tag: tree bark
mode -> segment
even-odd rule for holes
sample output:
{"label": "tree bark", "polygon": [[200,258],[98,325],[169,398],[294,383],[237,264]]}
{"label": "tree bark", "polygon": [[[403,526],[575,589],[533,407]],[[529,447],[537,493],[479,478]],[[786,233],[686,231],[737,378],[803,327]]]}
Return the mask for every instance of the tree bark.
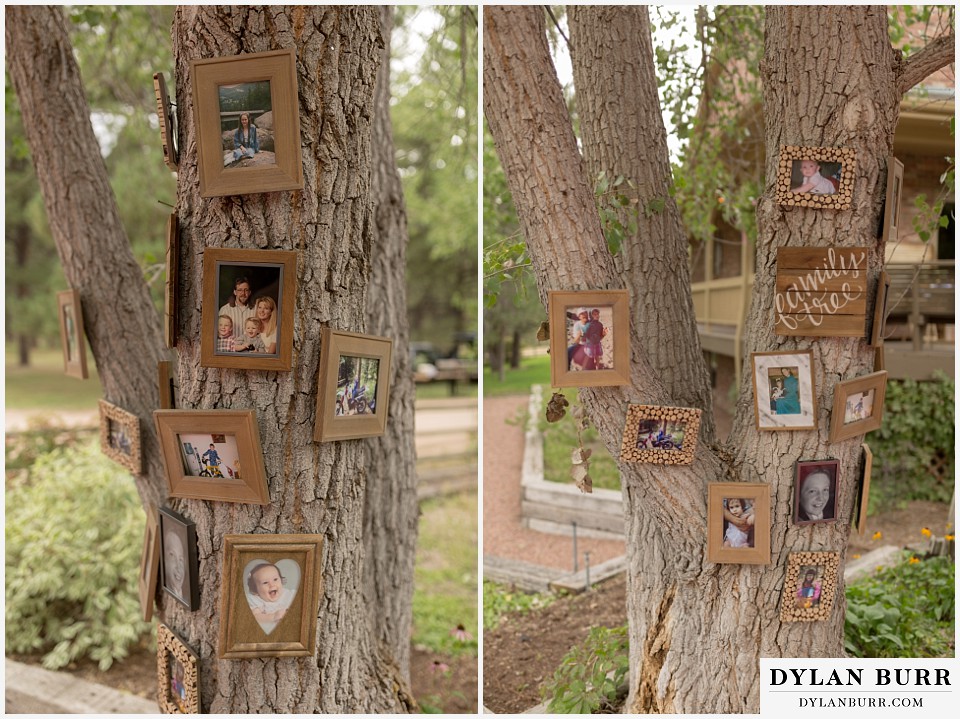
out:
{"label": "tree bark", "polygon": [[405,273],[408,236],[402,185],[396,166],[390,110],[390,43],[394,10],[392,6],[381,6],[381,16],[384,50],[376,84],[372,154],[373,158],[372,191],[375,201],[371,271],[367,292],[367,332],[393,338],[393,361],[388,424],[384,436],[368,440],[367,489],[364,523],[364,591],[370,610],[371,625],[382,646],[400,668],[402,676],[409,684],[413,583],[419,509],[414,444],[414,412],[415,386],[410,362]]}
{"label": "tree bark", "polygon": [[515,329],[513,332],[511,342],[511,352],[510,365],[512,369],[519,369],[521,361],[521,334],[519,330]]}

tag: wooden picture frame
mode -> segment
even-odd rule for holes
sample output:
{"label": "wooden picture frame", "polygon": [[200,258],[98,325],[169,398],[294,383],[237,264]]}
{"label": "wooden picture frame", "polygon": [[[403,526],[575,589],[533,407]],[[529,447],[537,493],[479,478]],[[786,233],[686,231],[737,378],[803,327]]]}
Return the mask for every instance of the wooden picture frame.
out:
{"label": "wooden picture frame", "polygon": [[876,430],[882,425],[883,406],[888,372],[878,371],[861,377],[841,382],[835,385],[833,411],[831,419],[829,442],[836,442]]}
{"label": "wooden picture frame", "polygon": [[873,319],[870,337],[869,346],[880,348],[884,341],[884,334],[887,311],[887,303],[891,281],[889,274],[885,271],[881,271],[880,275],[877,282],[877,290],[875,300]]}
{"label": "wooden picture frame", "polygon": [[176,140],[177,128],[173,106],[168,97],[166,87],[164,74],[158,72],[153,75],[154,86],[157,105],[157,112],[164,164],[173,172],[178,172],[178,152]]}
{"label": "wooden picture frame", "polygon": [[[818,552],[808,551],[789,554],[781,601],[780,616],[781,622],[798,622],[821,621],[828,619],[833,606],[838,582],[840,557],[838,552]],[[812,580],[807,573],[812,570]]]}
{"label": "wooden picture frame", "polygon": [[[191,60],[191,78],[197,135],[200,194],[203,198],[303,189],[296,55],[292,48],[226,57]],[[241,167],[226,167],[224,141],[229,136],[229,150],[232,158],[234,139],[221,123],[235,116],[240,118],[245,113],[252,127],[257,128],[257,120],[261,122],[260,128],[249,131],[253,138],[250,149],[255,155],[240,158]],[[269,96],[269,108],[244,106],[245,100],[231,98],[248,87],[247,100],[256,94]],[[268,158],[265,148],[267,138],[271,138],[275,156]],[[259,119],[269,112],[272,136],[266,132],[266,122]],[[263,90],[262,83],[268,83],[268,91]],[[236,110],[223,109],[237,104]]]}
{"label": "wooden picture frame", "polygon": [[158,363],[158,383],[159,409],[175,409],[175,386],[172,374],[173,366],[171,360],[160,360]]}
{"label": "wooden picture frame", "polygon": [[903,163],[894,156],[890,156],[887,160],[887,179],[884,208],[882,239],[885,243],[890,242],[896,242],[898,236],[902,189],[903,185],[904,167]]}
{"label": "wooden picture frame", "polygon": [[[746,564],[770,564],[770,536],[771,526],[770,485],[762,483],[718,482],[708,484],[708,531],[707,554],[708,561],[715,563]],[[753,525],[745,530],[734,523],[737,517],[744,517],[753,514]],[[736,513],[736,501],[739,501],[740,515]]]}
{"label": "wooden picture frame", "polygon": [[165,624],[159,622],[157,632],[157,698],[162,714],[197,714],[201,712],[199,688],[199,656],[187,646],[179,636]]}
{"label": "wooden picture frame", "polygon": [[270,500],[255,410],[181,410],[154,410],[154,416],[171,497],[266,505]]}
{"label": "wooden picture frame", "polygon": [[885,371],[885,349],[883,343],[875,348],[874,367],[874,372]]}
{"label": "wooden picture frame", "polygon": [[692,463],[697,446],[702,410],[694,408],[665,407],[648,405],[628,405],[620,457],[624,461],[653,463],[671,465],[684,465]]}
{"label": "wooden picture frame", "polygon": [[321,589],[323,537],[317,534],[244,535],[224,535],[219,654],[221,659],[312,656],[315,652],[317,619]]}
{"label": "wooden picture frame", "polygon": [[797,350],[786,352],[751,352],[752,376],[755,413],[755,426],[758,431],[792,431],[815,430],[817,426],[817,397],[813,354],[812,350]]}
{"label": "wooden picture frame", "polygon": [[[548,312],[550,321],[551,385],[557,387],[623,386],[630,383],[630,342],[629,295],[627,290],[605,290],[601,291],[548,291]],[[588,341],[594,322],[599,326],[595,342]],[[586,322],[588,327],[584,332],[577,328]],[[568,328],[568,319],[574,323]]]}
{"label": "wooden picture frame", "polygon": [[149,623],[152,619],[159,573],[160,553],[159,526],[156,509],[152,506],[148,505],[146,509],[146,523],[140,563],[140,572],[138,580],[138,590],[142,620]]}
{"label": "wooden picture frame", "polygon": [[794,489],[793,520],[794,525],[805,525],[835,523],[837,518],[839,479],[839,460],[833,458],[822,460],[801,460],[796,462]]}
{"label": "wooden picture frame", "polygon": [[864,536],[866,532],[869,506],[869,494],[871,479],[873,459],[873,454],[868,445],[863,442],[862,447],[863,460],[860,477],[856,518],[857,531],[860,536]]}
{"label": "wooden picture frame", "polygon": [[138,475],[142,473],[141,438],[139,418],[135,415],[100,398],[99,404],[100,446],[104,455]]}
{"label": "wooden picture frame", "polygon": [[164,310],[164,335],[165,345],[169,348],[175,348],[178,341],[178,317],[179,305],[177,293],[179,282],[179,234],[178,219],[176,213],[171,213],[168,219],[167,228],[166,263],[165,295]]}
{"label": "wooden picture frame", "polygon": [[[333,441],[383,435],[388,417],[389,394],[392,371],[391,364],[393,341],[388,338],[323,328],[322,332],[314,440],[320,442]],[[370,391],[370,376],[375,367],[376,375],[373,381],[374,389]],[[366,375],[363,392],[359,392],[359,379]],[[370,403],[371,394],[376,398]]]}
{"label": "wooden picture frame", "polygon": [[[776,199],[779,205],[806,207],[820,209],[850,210],[856,170],[856,152],[851,148],[796,146],[780,147],[776,187]],[[803,163],[813,163],[817,165],[816,176],[807,176]],[[799,190],[812,184],[818,185],[810,190]]]}
{"label": "wooden picture frame", "polygon": [[199,581],[199,561],[195,523],[170,509],[161,506],[159,513],[161,556],[160,574],[162,590],[191,611],[199,610],[200,604]]}
{"label": "wooden picture frame", "polygon": [[[280,250],[250,250],[207,247],[203,253],[203,302],[201,314],[201,366],[240,369],[256,369],[288,372],[291,368],[295,317],[294,312],[297,287],[297,252]],[[247,337],[245,324],[252,319],[260,319],[261,314],[268,314],[271,322],[275,319],[274,331],[268,336],[262,324],[257,339],[266,344],[273,337],[274,351],[269,353],[269,348],[240,351],[221,346],[220,321],[225,316],[230,317],[235,346],[253,341]],[[246,307],[239,306],[239,293],[246,293]]]}
{"label": "wooden picture frame", "polygon": [[863,338],[866,332],[867,264],[869,253],[869,247],[780,247],[777,252],[775,311],[775,331],[778,336],[849,337]]}
{"label": "wooden picture frame", "polygon": [[86,352],[85,334],[80,296],[78,291],[74,289],[68,289],[57,293],[58,311],[58,322],[60,329],[65,374],[81,379],[88,379]]}

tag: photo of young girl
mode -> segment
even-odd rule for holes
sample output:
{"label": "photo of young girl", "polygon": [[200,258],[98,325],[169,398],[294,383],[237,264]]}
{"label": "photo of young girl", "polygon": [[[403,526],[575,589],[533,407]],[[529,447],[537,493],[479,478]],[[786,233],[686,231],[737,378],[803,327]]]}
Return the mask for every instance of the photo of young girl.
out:
{"label": "photo of young girl", "polygon": [[578,371],[604,369],[613,369],[613,336],[612,332],[613,314],[612,306],[566,308],[565,313],[567,324],[567,366],[570,371]]}
{"label": "photo of young girl", "polygon": [[177,707],[180,713],[189,713],[186,706],[186,689],[184,681],[185,673],[184,667],[180,662],[173,654],[168,654],[168,665],[170,680],[170,688],[169,697]]}
{"label": "photo of young girl", "polygon": [[821,597],[822,580],[820,578],[822,571],[821,566],[802,566],[800,569],[800,574],[802,581],[796,593],[796,604],[797,608],[808,609],[818,605]]}
{"label": "photo of young girl", "polygon": [[286,616],[296,597],[300,582],[300,567],[294,559],[282,559],[274,563],[263,559],[254,559],[247,563],[243,572],[244,582],[244,593],[249,607],[258,624],[268,636]]}
{"label": "photo of young girl", "polygon": [[733,548],[754,548],[754,530],[755,518],[753,505],[748,500],[740,498],[723,498],[724,531],[723,546]]}
{"label": "photo of young girl", "polygon": [[269,81],[254,82],[220,85],[218,89],[220,116],[220,125],[224,168],[270,165],[277,164],[274,149],[273,120],[271,90]]}

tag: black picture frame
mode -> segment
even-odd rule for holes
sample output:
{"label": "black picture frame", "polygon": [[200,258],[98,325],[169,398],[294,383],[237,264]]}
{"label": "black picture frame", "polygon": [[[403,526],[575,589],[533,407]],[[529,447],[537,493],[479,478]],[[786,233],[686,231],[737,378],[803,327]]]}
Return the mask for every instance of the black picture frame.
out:
{"label": "black picture frame", "polygon": [[[199,571],[196,526],[194,522],[168,508],[159,508],[161,555],[160,579],[164,592],[193,612],[200,608]],[[172,563],[178,555],[184,561],[184,567],[178,568]],[[176,573],[181,574],[179,590],[171,586],[176,578]],[[173,542],[173,538],[179,539],[179,546]]]}
{"label": "black picture frame", "polygon": [[[838,495],[840,464],[839,460],[831,458],[820,460],[801,460],[796,463],[794,491],[793,521],[794,525],[807,525],[833,523],[837,520]],[[824,474],[828,479],[829,498],[822,510],[822,519],[810,519],[801,502],[803,489],[810,477],[816,474]]]}

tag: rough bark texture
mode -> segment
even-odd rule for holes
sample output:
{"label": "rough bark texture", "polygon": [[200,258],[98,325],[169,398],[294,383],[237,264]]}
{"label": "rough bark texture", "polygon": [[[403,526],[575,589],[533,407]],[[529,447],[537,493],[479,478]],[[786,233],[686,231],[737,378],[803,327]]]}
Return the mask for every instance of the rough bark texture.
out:
{"label": "rough bark texture", "polygon": [[[646,6],[569,6],[571,51],[584,159],[591,179],[603,172],[611,179],[621,176],[636,183],[635,191],[626,182],[617,189],[635,203],[631,209],[639,230],[625,241],[620,254],[624,286],[630,290],[631,312],[637,340],[643,343],[652,364],[662,369],[661,378],[677,405],[704,409],[700,438],[712,443],[715,433],[709,377],[702,355],[689,286],[688,242],[677,205],[670,193],[670,168],[666,134],[659,103],[648,12]],[[657,284],[658,292],[647,291],[652,278],[671,276],[673,281]],[[650,210],[661,203],[663,210]]]}
{"label": "rough bark texture", "polygon": [[[786,7],[769,9],[764,67],[768,190],[760,205],[757,273],[747,350],[761,351],[815,348],[819,431],[756,433],[748,371],[731,437],[732,451],[702,442],[689,469],[620,463],[627,527],[631,682],[628,711],[642,713],[757,712],[759,695],[758,659],[762,656],[839,656],[843,650],[843,586],[837,587],[838,604],[828,622],[781,624],[778,613],[788,554],[794,551],[827,549],[845,554],[859,466],[859,438],[828,446],[827,441],[834,384],[871,371],[872,353],[860,339],[778,339],[772,334],[774,257],[778,245],[871,245],[870,279],[879,271],[884,249],[875,240],[899,99],[897,88],[900,66],[887,40],[885,8]],[[676,267],[627,280],[619,278],[604,244],[595,207],[548,51],[541,8],[486,7],[484,30],[484,107],[529,248],[542,298],[548,289],[582,289],[626,286],[645,295],[640,308],[667,291],[689,293],[687,274]],[[772,490],[772,560],[770,566],[716,565],[706,562],[706,482],[733,480],[770,483]],[[852,211],[787,211],[772,203],[779,144],[854,146],[859,156]],[[678,405],[676,392],[662,376],[674,368],[653,363],[644,317],[631,317],[631,387],[581,390],[581,396],[607,447],[617,457],[627,401]],[[793,527],[791,521],[794,463],[798,458],[832,457],[842,460],[836,524]],[[603,123],[632,122],[607,108],[608,94],[595,87],[585,93],[603,92],[595,109],[584,111],[584,144],[605,143]],[[650,54],[637,51],[627,55],[638,67],[623,76],[653,84],[652,69],[639,70]],[[600,61],[622,62],[625,52],[600,52]],[[592,12],[582,8],[572,12],[572,24],[582,23]],[[662,147],[646,148],[647,162],[657,163]],[[657,92],[650,86],[633,102],[652,101]],[[575,43],[575,55],[593,40]],[[623,69],[618,66],[604,72],[610,78]],[[587,83],[599,83],[599,76],[586,75]]]}
{"label": "rough bark texture", "polygon": [[[89,119],[90,113],[61,7],[10,6],[6,18],[7,67],[20,103],[24,126],[51,229],[68,285],[80,292],[86,333],[97,365],[105,398],[140,418],[144,474],[137,478],[136,485],[144,504],[155,506],[166,496],[166,484],[151,415],[158,402],[156,383],[157,361],[162,358],[161,324],[122,225],[100,150]],[[57,305],[51,296],[51,311]]]}
{"label": "rough bark texture", "polygon": [[409,681],[410,648],[414,568],[419,510],[415,464],[414,429],[415,386],[410,365],[405,273],[408,236],[402,185],[396,166],[390,111],[390,41],[394,10],[390,5],[380,8],[385,47],[377,78],[374,109],[372,187],[375,204],[370,276],[367,293],[367,332],[394,339],[389,417],[385,435],[368,441],[366,509],[364,520],[364,593],[370,608],[371,627],[387,652],[399,666],[405,679]]}

